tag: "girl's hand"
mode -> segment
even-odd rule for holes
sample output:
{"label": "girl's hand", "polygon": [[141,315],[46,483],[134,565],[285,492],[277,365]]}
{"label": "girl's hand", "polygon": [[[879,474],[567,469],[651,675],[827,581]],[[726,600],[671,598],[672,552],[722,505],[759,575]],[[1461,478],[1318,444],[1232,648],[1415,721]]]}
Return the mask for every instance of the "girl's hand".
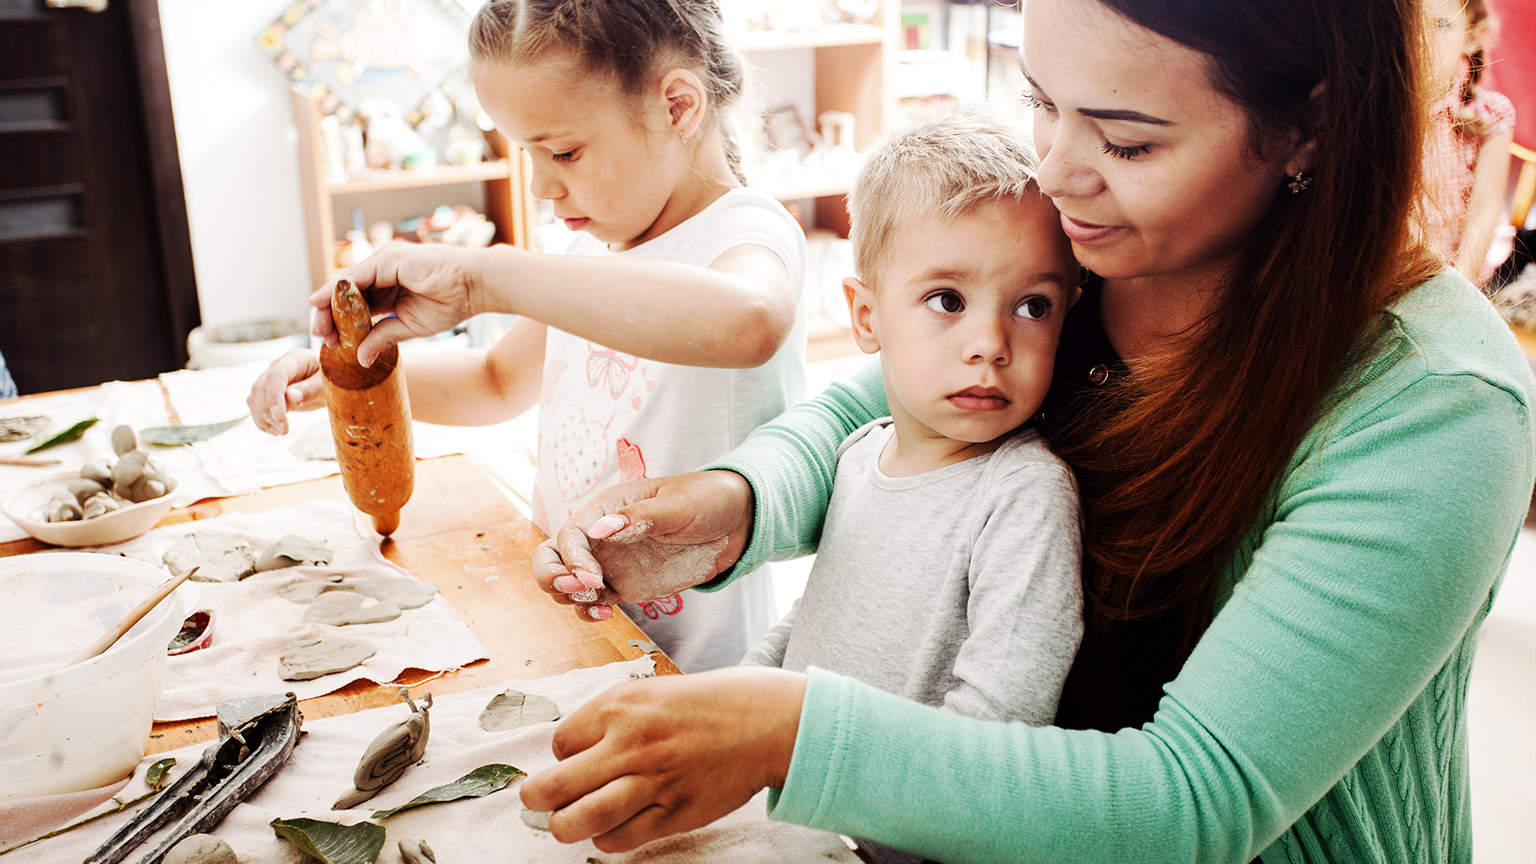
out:
{"label": "girl's hand", "polygon": [[782,787],[790,767],[805,690],[804,675],[758,667],[737,667],[687,676],[666,676],[618,685],[598,695],[561,722],[554,734],[552,750],[560,763],[525,780],[520,793],[524,805],[535,811],[553,811],[549,829],[560,842],[573,843],[590,838],[602,852],[626,852],[657,838],[699,828],[739,808],[764,786]]}
{"label": "girl's hand", "polygon": [[[388,347],[408,338],[426,336],[445,331],[485,309],[480,307],[478,257],[480,251],[448,246],[391,242],[363,261],[343,270],[339,277],[355,284],[368,300],[373,315],[394,315],[378,321],[358,348],[358,360],[367,367]],[[312,324],[312,334],[334,347],[338,342],[329,307],[334,286],[329,284],[309,297],[309,304],[317,309]]]}
{"label": "girl's hand", "polygon": [[749,541],[755,504],[750,484],[740,475],[727,471],[708,471],[621,483],[600,492],[589,504],[574,513],[552,538],[539,545],[532,557],[532,572],[539,586],[562,603],[584,605],[601,601],[587,610],[589,618],[611,618],[608,605],[620,601],[637,603],[663,598],[708,581],[735,563]]}
{"label": "girl's hand", "polygon": [[297,350],[285,354],[273,362],[253,383],[247,402],[253,420],[259,429],[272,435],[285,435],[288,431],[287,412],[315,410],[326,404],[317,351]]}

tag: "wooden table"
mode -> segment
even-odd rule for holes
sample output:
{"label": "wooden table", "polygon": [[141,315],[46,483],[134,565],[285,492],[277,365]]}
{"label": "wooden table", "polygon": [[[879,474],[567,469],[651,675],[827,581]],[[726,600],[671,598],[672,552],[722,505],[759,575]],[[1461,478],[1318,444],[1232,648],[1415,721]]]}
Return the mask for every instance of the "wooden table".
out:
{"label": "wooden table", "polygon": [[[382,685],[359,681],[331,694],[301,701],[301,713],[309,720],[398,703],[399,688],[431,681],[430,689],[439,696],[516,680],[526,680],[643,656],[628,640],[647,637],[622,614],[602,623],[581,619],[573,608],[555,603],[530,579],[530,553],[545,537],[466,456],[418,461],[415,494],[403,511],[400,528],[382,547],[385,556],[425,581],[433,582],[487,650],[491,658],[443,675],[408,668],[396,682]],[[208,518],[227,513],[259,511],[320,498],[346,500],[339,475],[230,498],[212,499],[172,511],[162,525]],[[151,754],[217,738],[216,720],[211,718],[155,724],[148,749]],[[31,538],[0,544],[0,557],[55,549]],[[676,674],[680,671],[663,653],[653,653],[659,674]]]}

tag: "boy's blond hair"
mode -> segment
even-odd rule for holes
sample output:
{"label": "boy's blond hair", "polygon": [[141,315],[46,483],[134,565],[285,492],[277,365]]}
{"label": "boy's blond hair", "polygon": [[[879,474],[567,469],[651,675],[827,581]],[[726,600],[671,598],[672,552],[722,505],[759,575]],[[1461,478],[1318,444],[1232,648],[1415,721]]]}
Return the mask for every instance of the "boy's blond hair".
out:
{"label": "boy's blond hair", "polygon": [[963,107],[882,139],[869,154],[848,195],[855,268],[860,279],[872,288],[893,258],[896,232],[901,225],[925,216],[947,221],[964,214],[986,201],[1041,194],[1032,187],[1039,158],[1022,132],[977,110]]}

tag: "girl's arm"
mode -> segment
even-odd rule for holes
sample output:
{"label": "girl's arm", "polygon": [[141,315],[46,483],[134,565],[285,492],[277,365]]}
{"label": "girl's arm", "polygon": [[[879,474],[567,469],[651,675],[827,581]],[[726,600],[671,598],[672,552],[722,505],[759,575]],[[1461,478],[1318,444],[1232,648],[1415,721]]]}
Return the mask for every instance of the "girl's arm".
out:
{"label": "girl's arm", "polygon": [[[534,406],[540,394],[546,325],[521,318],[489,351],[453,351],[415,357],[401,363],[414,419],[446,425],[487,425],[509,419]],[[326,404],[317,350],[289,352],[272,363],[254,382],[247,401],[255,424],[268,434],[283,435],[288,431],[287,412],[315,410]]]}
{"label": "girl's arm", "polygon": [[1507,187],[1513,126],[1496,131],[1486,137],[1480,147],[1467,209],[1453,266],[1476,285],[1486,269],[1486,260],[1504,204]]}
{"label": "girl's arm", "polygon": [[538,320],[562,330],[625,353],[672,364],[745,369],[765,363],[778,351],[796,321],[796,293],[787,267],[779,256],[763,246],[747,244],[730,248],[705,268],[655,261],[579,255],[547,255],[502,245],[481,252],[474,271],[487,305]]}
{"label": "girl's arm", "polygon": [[444,425],[490,425],[516,417],[536,404],[540,395],[547,326],[527,318],[520,318],[489,350],[445,351],[414,355],[402,361],[413,419]]}

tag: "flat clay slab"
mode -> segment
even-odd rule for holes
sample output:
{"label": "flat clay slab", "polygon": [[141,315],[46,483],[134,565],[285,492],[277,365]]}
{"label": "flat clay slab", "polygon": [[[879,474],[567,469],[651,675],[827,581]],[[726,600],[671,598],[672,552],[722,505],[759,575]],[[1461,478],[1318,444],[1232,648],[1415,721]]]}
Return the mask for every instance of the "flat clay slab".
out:
{"label": "flat clay slab", "polygon": [[308,680],[354,668],[376,654],[376,649],[365,643],[342,640],[312,639],[294,641],[285,646],[279,658],[279,675],[284,680]]}
{"label": "flat clay slab", "polygon": [[374,599],[352,591],[330,591],[319,596],[311,603],[303,618],[305,622],[328,624],[339,626],[384,622],[400,617],[401,609],[391,602]]}
{"label": "flat clay slab", "polygon": [[194,581],[213,582],[235,582],[255,572],[254,556],[250,544],[235,536],[206,533],[192,533],[179,540],[163,554],[162,559],[173,575],[180,575],[196,566],[199,570],[190,578]]}

